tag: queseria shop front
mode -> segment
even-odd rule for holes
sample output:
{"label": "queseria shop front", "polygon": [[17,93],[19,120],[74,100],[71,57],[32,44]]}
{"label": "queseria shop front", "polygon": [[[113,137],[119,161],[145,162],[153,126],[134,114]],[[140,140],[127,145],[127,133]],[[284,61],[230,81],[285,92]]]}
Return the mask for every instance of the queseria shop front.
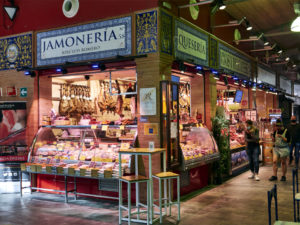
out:
{"label": "queseria shop front", "polygon": [[[161,81],[161,131],[162,145],[167,149],[168,155],[167,164],[170,169],[181,174],[181,193],[183,194],[207,186],[210,180],[210,172],[212,163],[219,160],[219,154],[217,145],[212,135],[205,125],[207,121],[205,117],[205,77],[209,76],[209,34],[202,30],[181,19],[174,18],[174,57],[172,61],[170,59],[170,68],[171,80]],[[163,29],[167,29],[168,23],[170,16],[162,12],[162,23]],[[168,37],[162,36],[162,41]]]}

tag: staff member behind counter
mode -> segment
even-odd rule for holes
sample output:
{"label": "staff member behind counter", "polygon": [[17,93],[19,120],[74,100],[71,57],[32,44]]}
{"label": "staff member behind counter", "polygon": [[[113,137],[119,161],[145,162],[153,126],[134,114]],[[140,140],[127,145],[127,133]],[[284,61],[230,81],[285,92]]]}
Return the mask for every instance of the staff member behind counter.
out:
{"label": "staff member behind counter", "polygon": [[269,177],[269,181],[276,181],[277,179],[277,169],[278,171],[277,163],[280,158],[281,163],[282,173],[281,181],[286,181],[287,163],[287,158],[289,155],[289,149],[290,135],[289,131],[285,128],[284,127],[282,122],[279,118],[276,122],[276,130],[273,135],[274,140],[273,159],[273,176]]}

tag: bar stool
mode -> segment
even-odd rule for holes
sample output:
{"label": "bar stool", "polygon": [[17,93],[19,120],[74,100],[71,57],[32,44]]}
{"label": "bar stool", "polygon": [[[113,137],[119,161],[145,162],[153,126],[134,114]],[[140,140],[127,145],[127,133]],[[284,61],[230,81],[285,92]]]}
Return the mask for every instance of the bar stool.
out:
{"label": "bar stool", "polygon": [[[159,185],[159,197],[158,202],[159,200],[159,205],[153,204],[154,206],[155,207],[159,209],[160,221],[161,224],[162,222],[162,217],[167,214],[167,207],[169,207],[169,213],[171,217],[171,206],[173,205],[177,205],[178,211],[177,220],[180,221],[180,181],[179,174],[178,174],[171,172],[163,172],[153,175],[154,176],[152,177],[158,179]],[[177,200],[176,202],[172,202],[171,193],[172,180],[177,178]],[[167,198],[166,187],[165,185],[164,195],[164,198],[162,198],[162,181],[166,182],[167,180],[169,188],[169,194]],[[163,215],[162,208],[165,208],[165,211]],[[164,203],[161,202],[164,201]]]}
{"label": "bar stool", "polygon": [[[137,175],[133,175],[131,176],[123,176],[119,178],[119,224],[121,224],[123,220],[124,221],[128,221],[129,225],[132,223],[130,222],[146,223],[149,225],[150,218],[149,214],[150,214],[149,206],[150,200],[150,181],[148,177]],[[146,181],[147,185],[147,201],[146,205],[139,202],[139,199],[136,199],[136,205],[137,211],[135,212],[131,212],[132,208],[131,203],[131,184],[141,183]],[[122,182],[128,183],[127,184],[128,205],[126,208],[123,204],[122,189]],[[140,218],[140,214],[146,212],[147,216],[147,220],[141,220]],[[128,211],[128,218],[122,216],[122,210],[124,210]],[[137,215],[137,219],[132,219],[131,216],[133,215],[135,214]],[[146,208],[146,210],[140,210],[140,206]]]}

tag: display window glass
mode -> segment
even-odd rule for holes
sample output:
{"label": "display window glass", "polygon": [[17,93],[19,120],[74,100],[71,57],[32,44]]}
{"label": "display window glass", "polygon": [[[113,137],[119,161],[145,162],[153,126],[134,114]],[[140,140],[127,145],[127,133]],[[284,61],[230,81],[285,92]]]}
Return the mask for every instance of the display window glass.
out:
{"label": "display window glass", "polygon": [[[137,124],[136,115],[136,89],[137,77],[135,68],[128,68],[128,69],[92,72],[84,72],[61,75],[41,76],[39,80],[40,85],[39,96],[40,125],[86,125],[95,124],[128,125]],[[51,84],[50,88],[47,84]]]}

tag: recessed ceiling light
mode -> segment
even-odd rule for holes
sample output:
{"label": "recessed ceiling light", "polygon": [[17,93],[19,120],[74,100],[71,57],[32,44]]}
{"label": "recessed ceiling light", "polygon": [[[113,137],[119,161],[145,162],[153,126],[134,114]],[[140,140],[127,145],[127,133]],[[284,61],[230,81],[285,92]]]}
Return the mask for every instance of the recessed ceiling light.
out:
{"label": "recessed ceiling light", "polygon": [[289,61],[290,59],[291,58],[287,57],[286,56],[285,61]]}
{"label": "recessed ceiling light", "polygon": [[280,50],[279,49],[278,54],[280,54],[284,51]]}

